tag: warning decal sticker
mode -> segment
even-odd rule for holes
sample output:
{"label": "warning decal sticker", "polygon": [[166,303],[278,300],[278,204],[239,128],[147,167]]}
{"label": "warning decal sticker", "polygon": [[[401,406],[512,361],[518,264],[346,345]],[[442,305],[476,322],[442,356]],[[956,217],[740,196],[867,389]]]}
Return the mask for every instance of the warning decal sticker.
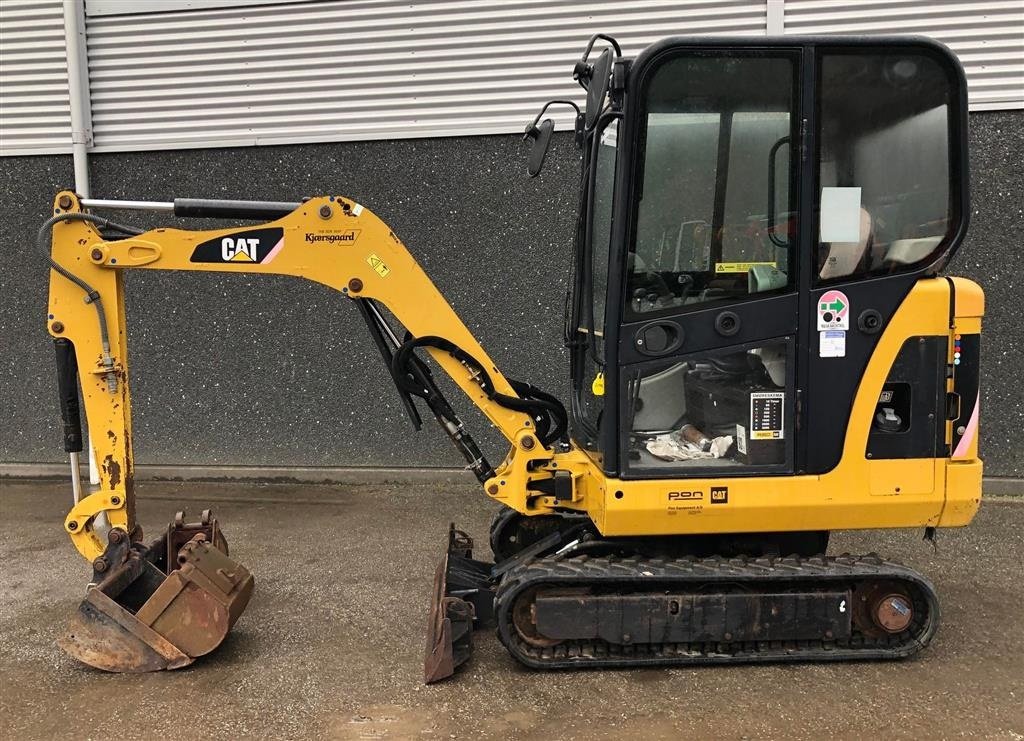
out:
{"label": "warning decal sticker", "polygon": [[776,267],[776,262],[721,262],[715,264],[715,273],[745,273],[749,271],[751,267],[766,265],[767,266]]}
{"label": "warning decal sticker", "polygon": [[390,270],[384,262],[375,254],[371,254],[367,259],[367,263],[374,269],[376,273],[382,277],[386,277],[390,272]]}

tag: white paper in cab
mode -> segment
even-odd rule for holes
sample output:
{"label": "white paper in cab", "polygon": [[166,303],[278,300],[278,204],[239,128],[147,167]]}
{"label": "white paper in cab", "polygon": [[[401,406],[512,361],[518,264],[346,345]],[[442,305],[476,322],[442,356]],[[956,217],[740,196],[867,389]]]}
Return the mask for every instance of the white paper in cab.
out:
{"label": "white paper in cab", "polygon": [[820,242],[856,243],[860,240],[861,206],[861,187],[823,187],[821,195],[820,226]]}

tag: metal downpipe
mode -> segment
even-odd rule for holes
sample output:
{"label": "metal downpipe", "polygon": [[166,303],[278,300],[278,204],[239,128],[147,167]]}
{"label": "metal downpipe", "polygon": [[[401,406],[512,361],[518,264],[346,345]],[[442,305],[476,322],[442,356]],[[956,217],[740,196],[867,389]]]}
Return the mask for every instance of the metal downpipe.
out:
{"label": "metal downpipe", "polygon": [[[75,191],[83,198],[90,198],[90,188],[87,147],[92,144],[91,119],[91,107],[89,90],[84,0],[63,0],[63,9],[70,109],[72,150],[75,185]],[[90,435],[86,435],[90,484],[99,485],[99,472]],[[72,470],[73,481],[78,481],[79,475],[77,470]],[[74,456],[71,464],[74,469],[77,464],[77,456]]]}

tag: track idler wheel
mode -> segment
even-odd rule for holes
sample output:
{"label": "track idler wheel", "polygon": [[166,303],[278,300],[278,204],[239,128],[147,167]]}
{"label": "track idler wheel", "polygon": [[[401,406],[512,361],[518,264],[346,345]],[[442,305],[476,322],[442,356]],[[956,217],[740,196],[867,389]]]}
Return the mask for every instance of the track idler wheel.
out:
{"label": "track idler wheel", "polygon": [[[131,540],[124,530],[114,528],[108,535],[109,544],[104,554],[94,562],[94,582],[71,621],[67,633],[57,640],[63,651],[87,665],[110,672],[143,672],[184,667],[221,644],[247,605],[255,582],[249,572],[212,544],[206,532],[198,531],[172,553],[165,549],[178,538],[163,537],[148,548]],[[201,524],[214,538],[213,543],[223,542],[214,519]],[[180,539],[181,526],[170,526]]]}
{"label": "track idler wheel", "polygon": [[915,616],[913,599],[903,585],[887,582],[862,584],[854,594],[854,620],[860,630],[869,636],[876,637],[899,634],[911,627]]}
{"label": "track idler wheel", "polygon": [[540,648],[552,647],[561,643],[561,639],[552,639],[544,636],[537,630],[536,607],[536,600],[538,589],[534,588],[519,596],[513,605],[512,612],[512,621],[517,634],[526,642],[532,646]]}

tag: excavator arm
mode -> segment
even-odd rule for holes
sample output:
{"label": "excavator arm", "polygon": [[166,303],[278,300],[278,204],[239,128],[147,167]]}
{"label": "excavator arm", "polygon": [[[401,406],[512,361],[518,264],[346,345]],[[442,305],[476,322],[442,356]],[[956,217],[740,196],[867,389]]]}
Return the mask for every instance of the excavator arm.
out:
{"label": "excavator arm", "polygon": [[[83,202],[72,192],[62,192],[55,198],[50,257],[55,265],[50,282],[48,329],[53,338],[71,342],[81,384],[85,413],[100,476],[99,489],[76,502],[64,525],[80,554],[93,562],[107,547],[95,525],[105,517],[109,525],[131,533],[135,528],[128,359],[123,271],[137,269],[289,275],[323,283],[358,303],[405,399],[409,393],[423,399],[461,451],[490,496],[528,515],[549,511],[555,506],[554,486],[532,483],[554,478],[556,469],[582,479],[588,459],[565,442],[565,417],[556,401],[536,389],[506,378],[392,230],[368,209],[349,199],[335,196],[309,199],[301,204],[177,201],[179,214],[255,218],[286,211],[281,217],[257,226],[198,231],[163,228],[109,239],[103,235],[108,223],[83,212]],[[513,446],[498,469],[491,468],[433,383],[425,366],[414,354],[422,346]],[[559,490],[557,503],[560,508],[582,508],[582,485],[572,491]],[[409,340],[398,339],[376,306],[384,306],[404,325]],[[163,204],[142,204],[157,209]]]}

